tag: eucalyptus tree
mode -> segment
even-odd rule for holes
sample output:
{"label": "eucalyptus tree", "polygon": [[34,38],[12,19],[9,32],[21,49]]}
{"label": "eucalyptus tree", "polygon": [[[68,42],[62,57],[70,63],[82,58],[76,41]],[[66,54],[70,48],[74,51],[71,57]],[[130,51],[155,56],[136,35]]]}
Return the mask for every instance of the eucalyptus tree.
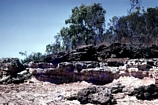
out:
{"label": "eucalyptus tree", "polygon": [[[83,4],[82,4],[78,7],[74,7],[72,10],[72,14],[69,19],[65,20],[66,25],[67,24],[70,24],[70,31],[71,31],[73,35],[71,35],[71,38],[78,39],[78,38],[82,38],[82,40],[83,40],[85,44],[89,44],[91,39],[92,41],[93,39],[94,44],[96,40],[101,40],[102,42],[102,37],[105,25],[105,14],[106,12],[101,5],[102,4],[96,3],[93,4],[88,6],[87,6]],[[75,32],[72,32],[73,31]]]}

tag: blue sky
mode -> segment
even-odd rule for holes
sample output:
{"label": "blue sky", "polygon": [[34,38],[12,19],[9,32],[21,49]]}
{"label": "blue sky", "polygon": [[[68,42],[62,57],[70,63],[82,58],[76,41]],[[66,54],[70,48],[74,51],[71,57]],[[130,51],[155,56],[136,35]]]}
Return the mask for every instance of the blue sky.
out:
{"label": "blue sky", "polygon": [[[62,27],[66,26],[65,24],[65,20],[68,19],[71,14],[71,9],[76,6],[78,6],[83,3],[84,4],[89,5],[93,3],[101,3],[104,8],[107,12],[105,16],[107,21],[108,20],[114,16],[119,16],[126,15],[127,11],[130,7],[130,3],[128,2],[131,0],[0,0],[0,58],[5,57],[17,57],[22,58],[22,56],[18,54],[21,51],[25,51],[29,54],[33,52],[40,52],[44,53],[45,51],[45,47],[46,45],[54,42],[54,35],[55,35],[59,32]],[[147,7],[154,7],[158,4],[158,0],[141,0],[142,2],[142,6]]]}

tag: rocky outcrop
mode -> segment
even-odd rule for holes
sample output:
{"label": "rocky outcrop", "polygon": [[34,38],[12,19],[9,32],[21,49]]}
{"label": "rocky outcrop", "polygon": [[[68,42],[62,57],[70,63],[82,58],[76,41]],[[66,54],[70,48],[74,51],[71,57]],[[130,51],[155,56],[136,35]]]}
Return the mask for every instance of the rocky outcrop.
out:
{"label": "rocky outcrop", "polygon": [[[73,50],[65,52],[61,52],[57,54],[53,55],[50,55],[45,58],[45,61],[49,63],[52,63],[56,68],[57,64],[58,64],[62,62],[66,62],[81,61],[95,61],[104,62],[109,58],[128,58],[132,59],[145,58],[157,58],[158,52],[158,46],[154,45],[150,46],[151,47],[146,47],[142,45],[134,45],[128,44],[114,43],[112,44],[107,46],[105,45],[94,46],[92,45],[84,45]],[[115,62],[109,61],[108,64],[110,66],[117,66],[122,65],[122,62]],[[152,64],[149,62],[148,62],[148,63]]]}
{"label": "rocky outcrop", "polygon": [[[127,100],[125,98],[134,96],[137,98],[137,101],[131,101],[140,103],[144,100],[152,100],[158,98],[158,90],[157,86],[158,82],[157,76],[157,72],[158,58],[144,59],[130,59],[128,58],[151,57],[156,57],[157,51],[157,47],[153,46],[149,48],[139,49],[127,46],[129,45],[116,43],[109,46],[102,45],[98,47],[95,47],[91,45],[81,47],[69,52],[65,52],[57,54],[53,59],[47,59],[49,63],[44,62],[38,63],[31,62],[26,65],[27,69],[20,64],[20,62],[12,59],[10,60],[5,60],[0,63],[1,70],[1,74],[0,83],[3,84],[15,83],[19,83],[23,82],[28,79],[32,76],[41,81],[43,81],[38,88],[33,89],[34,82],[29,82],[33,84],[29,91],[34,92],[39,90],[41,93],[40,99],[47,97],[46,99],[45,103],[49,103],[54,104],[53,101],[47,102],[52,99],[52,94],[48,97],[48,95],[43,96],[43,93],[47,93],[48,91],[53,92],[60,86],[63,85],[64,89],[67,84],[66,83],[76,82],[80,83],[80,81],[90,82],[86,84],[92,83],[93,86],[83,89],[83,85],[81,86],[83,90],[78,91],[74,94],[69,97],[65,97],[67,96],[62,94],[61,89],[57,91],[58,95],[54,98],[56,102],[60,100],[78,100],[82,104],[90,103],[95,104],[110,105],[115,104],[118,99],[119,104],[121,99],[123,103],[125,99],[127,104]],[[141,83],[137,80],[142,80],[146,77],[151,77],[152,83],[156,83],[151,85],[145,86],[140,86],[136,88],[134,86]],[[20,101],[21,103],[23,99],[23,95],[27,93],[22,91],[25,89],[28,93],[28,84],[20,90],[24,93],[22,93],[21,96],[16,95],[16,90],[18,94],[18,92],[21,87],[21,84],[19,84],[19,87],[14,90],[12,97],[14,100],[14,96],[18,97],[22,97]],[[42,101],[35,100],[39,94],[32,95],[24,97],[27,101],[28,99],[30,103],[42,103]],[[117,80],[121,77],[123,78],[126,77],[136,77],[131,79],[131,81],[125,78],[126,84],[122,85],[120,81],[116,84],[111,85],[107,84]],[[55,83],[53,88],[46,89],[46,85],[51,83],[47,82]],[[73,89],[75,90],[79,88],[77,84],[67,91],[69,92]],[[95,85],[105,85],[103,86],[94,86]],[[46,90],[47,91],[42,92],[40,91]],[[3,97],[4,100],[8,98]],[[44,88],[41,89],[42,85]],[[144,84],[147,82],[145,80]],[[7,89],[6,93],[9,91]],[[9,100],[6,102],[9,103]],[[133,84],[133,86],[130,85]]]}
{"label": "rocky outcrop", "polygon": [[[67,83],[77,81],[83,81],[83,80],[96,84],[105,84],[110,82],[114,79],[116,79],[120,77],[121,76],[132,76],[138,78],[142,78],[147,77],[152,74],[150,74],[150,70],[156,68],[158,63],[158,59],[154,58],[150,59],[128,59],[130,58],[145,57],[143,56],[141,51],[146,51],[146,50],[143,49],[148,49],[146,53],[145,55],[152,55],[156,54],[157,48],[157,47],[153,45],[153,46],[147,48],[145,47],[142,49],[137,50],[137,47],[135,47],[125,44],[118,43],[114,43],[108,46],[102,45],[101,45],[97,47],[92,45],[83,46],[79,47],[74,50],[67,52],[61,52],[57,54],[52,58],[47,60],[49,63],[44,62],[38,63],[31,62],[24,67],[24,66],[20,64],[20,62],[16,59],[6,59],[1,62],[1,78],[6,77],[6,78],[10,78],[10,76],[15,77],[17,77],[17,73],[20,72],[25,69],[25,67],[28,67],[28,69],[34,69],[32,72],[34,76],[40,80],[53,82],[56,83]],[[138,55],[136,54],[140,54],[140,56]]]}
{"label": "rocky outcrop", "polygon": [[[132,76],[137,78],[141,78],[148,77],[154,73],[151,72],[150,74],[150,70],[151,69],[147,68],[143,70],[139,68],[147,67],[147,61],[154,61],[154,65],[157,61],[156,59],[152,60],[142,59],[129,59],[131,60],[125,59],[118,59],[114,58],[112,59],[107,59],[106,62],[92,61],[81,61],[65,62],[59,63],[57,67],[55,68],[53,64],[49,63],[36,63],[30,62],[27,67],[28,67],[29,73],[28,77],[30,77],[31,74],[41,81],[48,81],[52,83],[57,83],[57,84],[74,82],[77,81],[86,81],[95,84],[100,84],[100,85],[109,83],[113,81],[113,79],[116,79],[120,77],[121,76]],[[10,83],[16,83],[16,81],[21,81],[25,80],[23,78],[25,77],[19,78],[21,77],[17,74],[19,73],[14,73],[14,75],[8,75],[1,79],[1,83],[5,84]],[[117,66],[112,63],[110,62],[118,62]]]}
{"label": "rocky outcrop", "polygon": [[114,57],[117,58],[132,58],[130,59],[139,58],[157,58],[158,56],[157,57],[158,51],[158,46],[154,45],[153,45],[150,47],[146,47],[142,45],[138,45],[124,44],[118,43],[114,43],[106,47],[105,46],[100,48],[100,50],[98,51],[100,51],[99,55],[102,59]]}
{"label": "rocky outcrop", "polygon": [[[133,77],[137,78],[142,79],[145,77],[151,77],[155,78],[156,69],[154,67],[156,66],[153,66],[147,63],[148,61],[156,63],[158,59],[154,58],[156,59],[110,59],[112,60],[108,59],[107,60],[106,62],[90,61],[81,61],[65,62],[59,63],[57,67],[55,68],[44,68],[46,69],[38,68],[30,68],[31,71],[33,75],[34,76],[38,79],[42,81],[48,81],[50,82],[59,84],[64,83],[69,83],[77,81],[86,81],[95,84],[99,84],[101,85],[109,83],[113,81],[113,79],[117,79],[122,76],[122,77],[126,76]],[[115,65],[112,63],[110,66],[108,62],[114,62],[118,62],[119,65]]]}
{"label": "rocky outcrop", "polygon": [[15,83],[20,83],[24,81],[25,80],[26,80],[31,77],[31,74],[27,71],[29,70],[25,70],[25,68],[20,62],[18,58],[2,58],[0,62],[0,72],[1,76],[0,79],[0,84],[4,84]]}
{"label": "rocky outcrop", "polygon": [[85,46],[81,46],[73,50],[65,52],[66,51],[62,52],[61,52],[55,55],[48,55],[45,59],[46,62],[53,63],[55,65],[62,62],[78,61],[95,61],[99,60],[97,58],[98,56],[97,51],[95,46],[91,45],[83,45]]}
{"label": "rocky outcrop", "polygon": [[[96,61],[97,59],[97,53],[96,49],[93,45],[89,45],[87,46],[83,46],[79,47],[76,49],[72,51],[68,54],[67,59],[65,59],[65,60],[70,61]],[[64,60],[64,57],[62,59]]]}
{"label": "rocky outcrop", "polygon": [[19,72],[25,69],[24,67],[20,62],[18,58],[2,58],[0,62],[0,71],[2,76],[13,75],[14,75]]}

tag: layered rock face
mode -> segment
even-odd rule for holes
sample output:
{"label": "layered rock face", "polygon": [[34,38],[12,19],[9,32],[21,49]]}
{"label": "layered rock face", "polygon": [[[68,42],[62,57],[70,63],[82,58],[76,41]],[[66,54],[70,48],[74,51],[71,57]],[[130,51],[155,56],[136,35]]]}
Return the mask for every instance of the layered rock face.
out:
{"label": "layered rock face", "polygon": [[107,59],[107,60],[103,62],[93,61],[83,61],[65,62],[59,63],[57,67],[55,68],[44,68],[46,69],[38,68],[31,68],[29,69],[36,78],[43,81],[48,81],[53,83],[57,83],[57,84],[73,82],[78,81],[86,81],[95,84],[99,84],[101,85],[109,83],[113,81],[113,79],[117,79],[122,76],[133,76],[133,77],[142,79],[145,77],[150,77],[155,78],[157,69],[156,64],[157,61],[158,63],[158,59],[118,59],[115,58],[111,59]]}
{"label": "layered rock face", "polygon": [[46,69],[44,70],[37,69],[33,71],[33,75],[39,80],[44,81],[46,81],[58,84],[65,83],[69,83],[79,81],[85,81],[95,84],[105,84],[111,82],[114,78],[113,74],[112,72],[104,71],[106,72],[100,71],[91,71],[79,73],[77,72],[72,72],[61,70],[55,70],[51,69],[51,70]]}

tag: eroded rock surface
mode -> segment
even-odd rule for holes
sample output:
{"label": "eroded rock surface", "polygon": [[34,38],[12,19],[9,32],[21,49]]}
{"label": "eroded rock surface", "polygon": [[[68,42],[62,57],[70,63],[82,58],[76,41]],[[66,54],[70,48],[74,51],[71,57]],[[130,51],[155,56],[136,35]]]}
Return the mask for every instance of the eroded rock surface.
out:
{"label": "eroded rock surface", "polygon": [[136,97],[136,98],[144,100],[148,100],[157,99],[158,97],[158,87],[156,85],[152,84],[151,85],[145,86],[141,86],[137,88],[136,88],[130,93],[128,94],[131,95],[135,95]]}
{"label": "eroded rock surface", "polygon": [[23,82],[31,77],[31,73],[27,70],[26,71],[24,65],[21,64],[18,58],[3,58],[2,60],[1,58],[0,65],[0,75],[1,73],[0,78],[0,84],[4,84],[15,83],[19,83]]}
{"label": "eroded rock surface", "polygon": [[0,72],[2,77],[5,76],[10,75],[14,75],[19,72],[25,69],[24,67],[20,62],[18,58],[2,58],[0,62]]}
{"label": "eroded rock surface", "polygon": [[110,104],[110,105],[115,103],[115,99],[114,101],[113,96],[110,89],[108,87],[102,86],[103,87],[99,86],[98,87],[96,86],[92,86],[94,87],[89,87],[85,89],[83,89],[77,93],[79,94],[77,96],[78,102],[79,100],[81,104],[93,103],[94,104],[102,104],[100,105]]}
{"label": "eroded rock surface", "polygon": [[[128,58],[132,59],[141,58],[158,58],[158,46],[154,45],[150,46],[151,47],[146,47],[142,45],[136,45],[126,44],[116,43],[112,43],[112,44],[107,46],[105,45],[94,46],[92,45],[84,45],[75,49],[71,51],[65,52],[61,52],[52,57],[52,56],[49,55],[46,59],[47,62],[55,64],[62,62],[79,61],[101,61],[99,60],[103,61],[107,58]],[[100,59],[97,58],[99,57]]]}

